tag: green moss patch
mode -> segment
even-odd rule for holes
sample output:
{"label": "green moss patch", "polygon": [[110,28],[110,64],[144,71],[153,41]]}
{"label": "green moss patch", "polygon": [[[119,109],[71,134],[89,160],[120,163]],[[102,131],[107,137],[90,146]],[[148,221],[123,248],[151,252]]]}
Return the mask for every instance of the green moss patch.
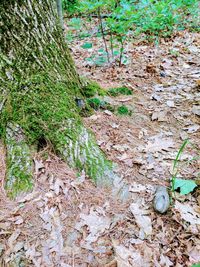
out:
{"label": "green moss patch", "polygon": [[83,96],[87,98],[92,97],[96,95],[100,95],[101,96],[106,94],[105,90],[102,88],[100,86],[97,82],[89,80],[88,80],[86,85],[82,88],[81,93],[82,91]]}
{"label": "green moss patch", "polygon": [[12,121],[22,126],[30,144],[36,142],[43,136],[51,141],[52,137],[52,133],[57,129],[60,128],[66,119],[74,117],[79,118],[75,101],[72,95],[74,91],[72,87],[69,88],[67,83],[63,81],[56,81],[52,79],[44,73],[43,75],[35,75],[30,78],[28,82],[24,82],[20,84],[13,86],[9,96],[5,104],[2,115],[0,119],[0,123],[5,129],[8,121]]}
{"label": "green moss patch", "polygon": [[[32,170],[26,169],[26,157],[30,163],[29,145],[35,144],[44,139],[52,143],[55,149],[68,163],[71,167],[76,168],[80,171],[84,169],[89,176],[95,181],[99,182],[104,179],[108,179],[108,184],[112,176],[106,175],[107,171],[112,173],[112,163],[106,159],[105,155],[98,146],[92,133],[84,128],[79,113],[79,109],[75,100],[76,95],[73,93],[77,90],[64,81],[56,80],[43,73],[42,75],[35,75],[30,77],[28,81],[11,87],[10,94],[5,104],[3,111],[3,115],[0,119],[0,125],[4,125],[5,129],[10,122],[23,128],[23,134],[27,137],[25,142],[18,144],[12,144],[9,149],[8,161],[9,177],[7,185],[7,189],[11,191],[14,185],[14,193],[11,194],[15,196],[17,192],[31,188],[31,178]],[[92,101],[97,107],[102,104],[101,100],[96,99]],[[23,151],[18,154],[19,146],[23,146]],[[8,140],[6,145],[11,144]],[[8,139],[5,133],[6,141]],[[20,161],[20,165],[17,165]]]}
{"label": "green moss patch", "polygon": [[100,108],[101,104],[101,100],[98,98],[90,98],[92,99],[87,99],[87,102],[90,106],[91,107],[96,110],[98,110]]}
{"label": "green moss patch", "polygon": [[112,88],[108,90],[108,95],[115,97],[119,95],[132,95],[133,93],[129,88],[125,87],[119,87],[115,88]]}
{"label": "green moss patch", "polygon": [[114,107],[112,105],[105,101],[98,98],[89,98],[88,100],[87,98],[87,103],[88,103],[90,107],[96,110],[100,109],[114,111]]}
{"label": "green moss patch", "polygon": [[129,110],[127,106],[123,105],[121,107],[120,105],[117,109],[117,114],[122,115],[131,115],[132,113],[133,112]]}

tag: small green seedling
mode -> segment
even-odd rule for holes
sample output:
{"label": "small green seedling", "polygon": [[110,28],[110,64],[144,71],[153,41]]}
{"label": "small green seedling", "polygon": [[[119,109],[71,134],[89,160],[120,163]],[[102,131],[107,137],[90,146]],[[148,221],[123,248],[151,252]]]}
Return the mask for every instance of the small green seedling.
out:
{"label": "small green seedling", "polygon": [[186,146],[189,142],[189,141],[190,140],[186,139],[181,146],[174,161],[172,175],[172,192],[179,188],[180,190],[180,194],[183,195],[187,194],[193,191],[196,186],[197,186],[195,182],[192,180],[186,180],[177,178],[178,168],[178,164],[180,160],[180,158]]}

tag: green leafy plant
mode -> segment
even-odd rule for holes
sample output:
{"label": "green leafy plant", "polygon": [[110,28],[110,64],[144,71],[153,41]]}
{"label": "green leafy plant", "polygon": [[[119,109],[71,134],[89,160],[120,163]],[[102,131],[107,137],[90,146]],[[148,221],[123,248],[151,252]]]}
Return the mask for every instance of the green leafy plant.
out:
{"label": "green leafy plant", "polygon": [[[187,194],[193,191],[196,186],[197,186],[196,182],[192,180],[188,180],[177,178],[178,170],[178,166],[180,161],[181,155],[182,155],[184,150],[186,146],[190,143],[188,139],[186,139],[181,146],[174,161],[172,173],[172,190],[173,192],[179,188],[180,190],[180,194],[183,195]],[[188,163],[189,163],[194,160],[196,160],[200,157],[198,155],[197,157],[193,157],[192,160],[188,161]]]}
{"label": "green leafy plant", "polygon": [[88,103],[90,107],[96,110],[100,109],[114,111],[115,109],[112,105],[105,101],[98,98],[89,98],[88,100],[87,98],[87,103]]}
{"label": "green leafy plant", "polygon": [[185,195],[193,191],[195,187],[197,187],[196,183],[192,180],[187,180],[175,178],[174,185],[174,190],[178,190],[176,189],[180,188],[180,193],[181,195]]}

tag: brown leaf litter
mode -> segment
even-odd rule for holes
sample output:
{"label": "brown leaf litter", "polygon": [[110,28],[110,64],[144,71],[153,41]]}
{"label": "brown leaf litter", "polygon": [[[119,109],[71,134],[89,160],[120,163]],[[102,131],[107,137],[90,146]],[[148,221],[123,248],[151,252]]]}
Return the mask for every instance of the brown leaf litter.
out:
{"label": "brown leaf litter", "polygon": [[[198,113],[199,97],[198,83],[200,71],[198,57],[199,53],[198,34],[186,32],[165,43],[162,39],[159,49],[142,43],[132,44],[126,52],[130,59],[130,65],[120,67],[108,66],[97,67],[84,64],[84,59],[90,52],[79,48],[85,41],[79,40],[73,47],[74,56],[80,73],[98,81],[105,88],[125,85],[133,90],[133,96],[111,98],[114,104],[127,104],[133,108],[133,115],[125,117],[120,117],[111,112],[98,111],[90,117],[84,119],[85,125],[94,131],[98,144],[111,160],[117,163],[116,170],[129,185],[131,197],[128,202],[122,203],[110,195],[109,190],[96,188],[94,184],[84,173],[77,173],[69,168],[63,161],[54,155],[47,149],[49,157],[45,158],[42,151],[35,155],[35,189],[27,195],[23,195],[14,201],[8,199],[3,188],[5,176],[5,151],[1,143],[0,148],[0,176],[1,182],[0,199],[0,266],[9,266],[23,262],[25,266],[98,267],[177,266],[189,266],[200,261],[200,223],[199,190],[182,198],[177,192],[176,199],[166,214],[160,215],[153,210],[152,204],[157,184],[169,186],[173,162],[184,138],[188,137],[199,148],[199,127],[200,121]],[[184,165],[181,171],[182,176],[190,179],[196,177],[200,167],[199,160],[188,167]],[[180,160],[184,163],[193,156],[193,151],[189,149]],[[96,37],[92,37],[95,44],[93,53],[101,47],[101,42]],[[179,55],[175,56],[170,53],[170,49],[178,49]],[[165,71],[165,77],[160,75],[160,71]]]}

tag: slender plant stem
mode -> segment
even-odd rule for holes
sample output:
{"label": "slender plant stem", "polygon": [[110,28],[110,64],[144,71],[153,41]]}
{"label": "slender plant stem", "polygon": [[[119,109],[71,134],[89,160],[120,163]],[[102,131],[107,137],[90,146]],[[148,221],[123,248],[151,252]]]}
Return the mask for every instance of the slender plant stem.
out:
{"label": "slender plant stem", "polygon": [[119,67],[123,66],[122,65],[122,59],[124,48],[124,43],[122,39],[121,41],[120,44],[121,42],[120,54],[119,63]]}
{"label": "slender plant stem", "polygon": [[105,37],[105,33],[104,32],[102,19],[101,15],[101,11],[99,7],[98,10],[98,18],[100,26],[101,31],[104,44],[107,55],[108,63],[110,63],[110,60],[109,53]]}
{"label": "slender plant stem", "polygon": [[112,59],[114,58],[113,44],[113,35],[111,30],[110,35],[110,43],[111,47]]}

